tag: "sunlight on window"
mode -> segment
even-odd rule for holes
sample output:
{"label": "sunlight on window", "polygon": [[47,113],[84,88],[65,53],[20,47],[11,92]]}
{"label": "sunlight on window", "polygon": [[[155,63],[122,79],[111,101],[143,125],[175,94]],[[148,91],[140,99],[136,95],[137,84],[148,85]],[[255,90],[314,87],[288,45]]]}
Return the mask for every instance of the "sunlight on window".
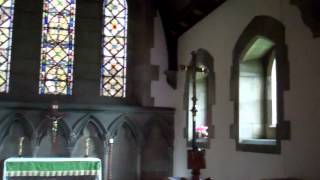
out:
{"label": "sunlight on window", "polygon": [[277,81],[276,64],[276,59],[274,59],[271,72],[271,89],[272,105],[272,122],[271,126],[274,127],[276,127],[277,123]]}
{"label": "sunlight on window", "polygon": [[13,21],[14,9],[14,0],[0,0],[0,93],[8,93],[9,89],[10,67],[11,56],[12,32]]}
{"label": "sunlight on window", "polygon": [[39,94],[53,94],[70,95],[72,94],[73,74],[74,50],[74,38],[75,34],[74,30],[75,26],[75,0],[44,0],[43,11],[42,45],[41,54],[40,80],[39,87]]}
{"label": "sunlight on window", "polygon": [[101,71],[101,83],[100,94],[104,96],[119,97],[125,97],[126,87],[126,63],[127,55],[127,5],[126,0],[104,0],[104,19],[103,40],[103,44],[102,48],[103,52],[103,57]]}

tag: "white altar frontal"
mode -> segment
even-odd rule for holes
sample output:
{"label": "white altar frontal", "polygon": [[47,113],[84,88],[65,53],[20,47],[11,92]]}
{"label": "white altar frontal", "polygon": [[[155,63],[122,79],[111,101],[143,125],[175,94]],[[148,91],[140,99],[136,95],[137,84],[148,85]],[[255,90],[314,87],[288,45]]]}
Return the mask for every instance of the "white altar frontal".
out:
{"label": "white altar frontal", "polygon": [[9,158],[4,161],[3,180],[16,179],[33,179],[31,180],[40,179],[55,179],[59,180],[70,179],[82,179],[102,180],[101,160],[97,158],[91,158],[86,158]]}

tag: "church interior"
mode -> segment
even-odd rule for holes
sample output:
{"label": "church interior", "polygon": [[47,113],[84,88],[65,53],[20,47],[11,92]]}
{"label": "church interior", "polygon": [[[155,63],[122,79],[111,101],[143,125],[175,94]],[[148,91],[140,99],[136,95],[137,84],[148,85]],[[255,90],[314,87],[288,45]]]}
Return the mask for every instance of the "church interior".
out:
{"label": "church interior", "polygon": [[4,180],[49,179],[144,180],[190,179],[195,180],[320,180],[320,81],[320,1],[316,0],[0,0],[0,174]]}

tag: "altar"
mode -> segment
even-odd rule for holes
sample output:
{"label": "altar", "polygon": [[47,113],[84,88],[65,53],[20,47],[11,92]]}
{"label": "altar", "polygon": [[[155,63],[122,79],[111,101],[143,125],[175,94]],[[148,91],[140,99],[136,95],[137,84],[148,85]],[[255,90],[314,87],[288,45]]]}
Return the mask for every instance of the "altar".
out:
{"label": "altar", "polygon": [[97,158],[91,158],[86,158],[9,158],[4,161],[3,180],[32,179],[32,180],[39,179],[54,179],[58,180],[67,179],[83,179],[102,180],[101,160]]}

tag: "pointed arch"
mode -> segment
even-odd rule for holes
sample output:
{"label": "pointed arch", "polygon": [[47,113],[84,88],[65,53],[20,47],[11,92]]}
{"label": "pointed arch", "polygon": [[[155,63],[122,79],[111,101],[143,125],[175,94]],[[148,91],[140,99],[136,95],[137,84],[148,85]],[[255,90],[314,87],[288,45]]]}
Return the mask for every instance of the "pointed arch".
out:
{"label": "pointed arch", "polygon": [[[36,140],[36,145],[39,145],[43,138],[47,135],[48,131],[48,129],[51,125],[50,126],[51,121],[46,118],[42,119],[38,126],[36,128],[37,139]],[[67,123],[66,123],[64,119],[60,119],[62,120],[59,120],[58,131],[62,131],[61,135],[65,138],[68,143],[70,143],[71,133],[72,132],[70,128]]]}
{"label": "pointed arch", "polygon": [[159,114],[155,114],[150,118],[149,118],[147,122],[144,126],[143,129],[145,141],[141,148],[141,166],[142,172],[148,171],[149,167],[153,167],[153,169],[158,169],[159,174],[155,173],[148,177],[153,177],[161,179],[161,177],[166,177],[170,175],[169,171],[172,169],[173,149],[173,142],[174,136],[173,125],[173,121],[169,121],[169,120],[165,115]]}
{"label": "pointed arch", "polygon": [[[137,124],[127,117],[128,116],[123,115],[113,121],[110,125],[108,129],[108,134],[107,139],[114,139],[114,142],[109,144],[108,160],[110,160],[108,163],[108,173],[112,173],[112,179],[139,179],[138,176],[140,170],[136,171],[139,167],[140,169],[139,165],[141,154],[141,144],[143,144],[142,139],[141,131]],[[124,169],[120,171],[115,170],[125,163],[130,168]]]}
{"label": "pointed arch", "polygon": [[142,132],[140,128],[128,117],[124,115],[122,115],[117,118],[108,126],[107,131],[107,138],[109,139],[114,137],[117,135],[117,131],[122,127],[128,128],[128,129],[137,143],[141,144],[142,143],[144,139],[141,132]]}
{"label": "pointed arch", "polygon": [[89,123],[92,123],[97,130],[98,131],[98,135],[101,140],[104,140],[107,133],[107,131],[103,124],[102,124],[100,120],[93,115],[89,113],[85,115],[78,120],[77,121],[74,125],[72,129],[72,131],[75,137],[80,137],[80,136],[83,132],[86,127],[87,127]]}
{"label": "pointed arch", "polygon": [[18,113],[9,113],[8,115],[4,117],[1,121],[0,128],[1,128],[0,135],[0,144],[1,144],[3,140],[9,132],[11,126],[16,122],[17,122],[22,125],[22,126],[24,129],[24,131],[28,137],[29,138],[31,139],[33,136],[34,128],[31,122],[22,115],[24,114]]}
{"label": "pointed arch", "polygon": [[[212,124],[212,107],[215,101],[215,83],[214,60],[213,56],[206,50],[201,48],[195,51],[192,51],[192,58],[189,65],[186,69],[186,76],[184,96],[184,107],[186,114],[187,119],[185,133],[187,141],[187,145],[191,147],[193,139],[195,136],[195,142],[198,147],[205,148],[210,148],[210,138],[214,137],[214,127]],[[197,105],[196,109],[197,111],[195,121],[195,128],[198,130],[194,136],[193,132],[193,115],[190,110],[193,109],[193,101],[194,91],[193,86],[194,84],[197,90],[195,95],[197,99],[196,105]]]}
{"label": "pointed arch", "polygon": [[170,123],[165,119],[167,118],[163,117],[162,116],[157,114],[157,115],[152,116],[144,126],[144,136],[146,140],[148,136],[149,138],[153,127],[159,127],[160,131],[161,131],[161,135],[164,139],[169,147],[173,147],[173,143],[174,133],[172,127],[172,123],[170,126]]}
{"label": "pointed arch", "polygon": [[230,133],[236,142],[236,149],[240,151],[267,153],[281,153],[281,140],[290,138],[290,123],[284,120],[284,92],[289,89],[290,85],[289,76],[289,63],[287,57],[287,46],[285,43],[285,27],[281,21],[270,16],[263,15],[254,17],[243,31],[237,41],[233,50],[233,61],[231,73],[230,90],[231,100],[234,101],[234,123],[230,129]]}

